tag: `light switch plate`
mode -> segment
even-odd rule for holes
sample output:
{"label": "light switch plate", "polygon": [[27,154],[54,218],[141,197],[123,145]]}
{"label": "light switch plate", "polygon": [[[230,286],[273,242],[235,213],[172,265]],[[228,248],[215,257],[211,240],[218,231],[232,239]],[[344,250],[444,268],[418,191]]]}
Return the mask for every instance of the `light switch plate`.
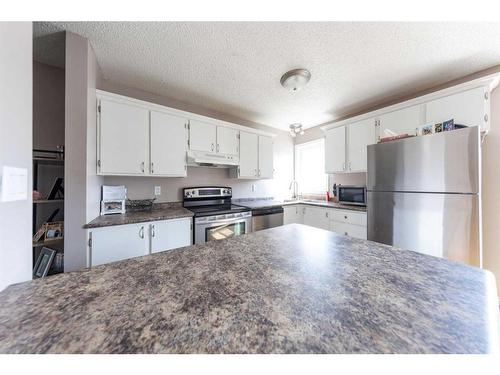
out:
{"label": "light switch plate", "polygon": [[154,189],[154,195],[157,196],[161,195],[161,186],[155,186]]}
{"label": "light switch plate", "polygon": [[4,202],[24,200],[28,199],[28,170],[25,168],[20,168],[5,166],[4,165],[2,169],[1,182],[1,201]]}

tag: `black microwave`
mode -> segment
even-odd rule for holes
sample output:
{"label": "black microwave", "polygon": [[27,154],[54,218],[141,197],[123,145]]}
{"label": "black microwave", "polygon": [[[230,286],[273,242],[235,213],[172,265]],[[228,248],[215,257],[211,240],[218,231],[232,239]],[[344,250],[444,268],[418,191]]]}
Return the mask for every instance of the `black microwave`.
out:
{"label": "black microwave", "polygon": [[340,203],[355,205],[366,206],[367,200],[366,186],[342,185],[337,185],[336,195]]}

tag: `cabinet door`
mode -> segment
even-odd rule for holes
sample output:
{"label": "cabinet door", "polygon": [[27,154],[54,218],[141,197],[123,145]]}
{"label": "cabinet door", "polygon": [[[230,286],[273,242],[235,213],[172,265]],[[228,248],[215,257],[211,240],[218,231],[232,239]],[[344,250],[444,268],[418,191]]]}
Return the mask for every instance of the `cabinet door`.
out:
{"label": "cabinet door", "polygon": [[314,227],[328,230],[330,221],[329,216],[329,211],[327,208],[310,206],[304,206],[303,211],[303,223],[306,225],[312,226]]}
{"label": "cabinet door", "polygon": [[239,178],[257,178],[258,162],[258,135],[252,133],[240,132],[240,155]]}
{"label": "cabinet door", "polygon": [[179,218],[181,219],[176,219],[152,222],[150,225],[151,249],[152,253],[169,250],[185,246],[192,245],[191,218]]}
{"label": "cabinet door", "polygon": [[150,166],[150,174],[160,176],[186,177],[186,172],[187,131],[186,127],[187,119],[167,114],[161,112],[151,111],[150,138],[150,157],[151,161]]}
{"label": "cabinet door", "polygon": [[330,221],[330,230],[334,232],[356,238],[363,239],[367,239],[367,226],[362,226],[343,223],[335,221]]}
{"label": "cabinet door", "polygon": [[217,126],[217,138],[216,151],[219,153],[229,155],[238,155],[239,140],[238,137],[239,131],[228,127]]}
{"label": "cabinet door", "polygon": [[101,98],[100,103],[99,128],[99,174],[124,175],[145,175],[147,166],[149,151],[149,112],[147,109],[130,104],[120,103]]}
{"label": "cabinet door", "polygon": [[455,123],[468,126],[478,126],[483,127],[487,124],[489,119],[484,116],[489,114],[489,102],[486,96],[486,88],[480,87],[434,100],[426,104],[426,123],[439,123],[453,118]]}
{"label": "cabinet door", "polygon": [[345,126],[335,128],[331,129],[326,132],[325,141],[325,173],[331,173],[344,172],[346,165],[345,166],[346,158],[346,147]]}
{"label": "cabinet door", "polygon": [[113,226],[91,230],[91,237],[92,241],[90,257],[90,262],[91,266],[95,266],[103,264],[149,254],[149,242],[147,236],[147,223],[140,224],[134,224]]}
{"label": "cabinet door", "polygon": [[273,141],[271,137],[263,136],[258,136],[258,157],[259,161],[258,172],[258,177],[264,179],[272,179],[274,170],[273,163]]}
{"label": "cabinet door", "polygon": [[190,120],[190,150],[209,152],[216,152],[216,138],[217,126],[213,124],[203,122],[195,120]]}
{"label": "cabinet door", "polygon": [[347,125],[347,134],[348,144],[347,148],[348,152],[348,163],[346,169],[350,172],[363,172],[367,170],[367,146],[376,143],[375,124],[375,118],[364,120]]}
{"label": "cabinet door", "polygon": [[385,134],[385,130],[389,130],[397,134],[402,134],[406,133],[415,136],[417,127],[423,124],[422,111],[421,105],[418,105],[406,108],[381,115],[379,118],[380,125],[379,130],[379,139],[390,134]]}
{"label": "cabinet door", "polygon": [[284,212],[284,224],[301,223],[302,223],[302,207],[298,205],[292,205],[288,206],[283,206]]}

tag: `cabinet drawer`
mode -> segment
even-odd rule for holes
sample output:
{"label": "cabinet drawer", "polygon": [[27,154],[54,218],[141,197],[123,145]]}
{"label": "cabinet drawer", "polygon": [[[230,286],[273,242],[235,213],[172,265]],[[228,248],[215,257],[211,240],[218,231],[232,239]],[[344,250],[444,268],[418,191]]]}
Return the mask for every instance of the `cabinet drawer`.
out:
{"label": "cabinet drawer", "polygon": [[355,225],[344,223],[334,221],[330,221],[330,230],[337,233],[361,239],[367,239],[367,230],[366,226]]}
{"label": "cabinet drawer", "polygon": [[367,218],[366,213],[362,212],[354,212],[354,211],[334,209],[332,213],[331,219],[338,222],[345,223],[362,226],[366,226],[367,222]]}

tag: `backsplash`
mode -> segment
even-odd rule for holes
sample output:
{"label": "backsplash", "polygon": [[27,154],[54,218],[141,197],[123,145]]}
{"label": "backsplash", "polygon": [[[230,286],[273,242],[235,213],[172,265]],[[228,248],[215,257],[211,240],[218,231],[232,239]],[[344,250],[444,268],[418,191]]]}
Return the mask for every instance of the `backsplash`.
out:
{"label": "backsplash", "polygon": [[[262,197],[266,197],[271,196],[284,198],[292,195],[288,188],[292,176],[283,176],[275,171],[275,178],[271,180],[241,180],[230,178],[228,169],[224,169],[200,167],[188,167],[187,173],[188,177],[182,178],[138,177],[104,176],[104,184],[109,185],[125,185],[127,188],[127,196],[131,199],[137,199],[150,198],[154,197],[154,186],[161,186],[161,195],[157,196],[157,202],[173,202],[182,200],[182,188],[194,186],[228,186],[233,188],[233,198]],[[256,189],[252,192],[252,184]]]}

